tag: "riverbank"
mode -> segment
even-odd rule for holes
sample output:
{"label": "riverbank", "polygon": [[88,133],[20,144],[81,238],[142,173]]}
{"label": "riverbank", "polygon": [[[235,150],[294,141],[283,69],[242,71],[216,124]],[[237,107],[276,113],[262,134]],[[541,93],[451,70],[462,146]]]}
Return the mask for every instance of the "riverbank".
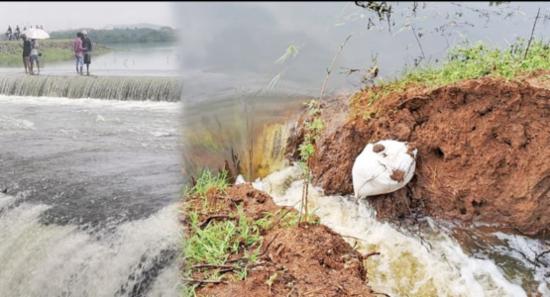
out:
{"label": "riverbank", "polygon": [[[545,238],[550,234],[550,169],[548,144],[550,140],[550,80],[549,47],[541,43],[533,43],[527,56],[516,45],[506,50],[492,50],[482,45],[454,50],[442,66],[412,71],[400,79],[365,88],[346,98],[323,103],[320,117],[326,126],[315,145],[315,150],[310,164],[314,182],[330,194],[349,194],[353,192],[351,170],[355,159],[367,143],[389,138],[408,142],[419,150],[415,176],[407,186],[393,193],[366,198],[376,210],[379,218],[397,221],[422,215],[474,224],[489,224],[504,230]],[[303,141],[305,124],[289,140],[288,156],[297,160],[299,146]]]}
{"label": "riverbank", "polygon": [[[40,62],[47,63],[65,61],[70,61],[74,59],[74,55],[72,47],[72,39],[48,39],[39,41],[40,51],[42,54]],[[16,66],[22,66],[22,40],[17,41],[0,41],[0,67],[5,66],[13,67]],[[101,55],[110,52],[110,48],[102,44],[94,43],[93,56]]]}
{"label": "riverbank", "polygon": [[277,206],[269,195],[255,189],[249,184],[230,186],[226,174],[213,175],[206,170],[196,181],[192,189],[187,192],[182,212],[185,232],[185,239],[183,244],[184,264],[182,268],[186,285],[182,296],[302,296],[306,295],[319,296],[376,296],[368,286],[367,273],[364,263],[367,255],[362,255],[345,242],[342,237],[318,222],[317,217],[300,218],[297,211],[292,208]]}

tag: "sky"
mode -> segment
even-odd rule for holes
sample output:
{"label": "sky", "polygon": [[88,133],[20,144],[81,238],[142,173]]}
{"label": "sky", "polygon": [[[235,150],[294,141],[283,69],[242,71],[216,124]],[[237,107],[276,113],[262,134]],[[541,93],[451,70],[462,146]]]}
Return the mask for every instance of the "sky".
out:
{"label": "sky", "polygon": [[172,3],[168,2],[0,2],[0,31],[5,31],[9,24],[13,26],[18,24],[23,26],[36,25],[42,25],[48,30],[60,30],[84,27],[100,29],[110,25],[123,25],[143,23],[149,23],[157,25],[176,27],[176,23],[172,14]]}

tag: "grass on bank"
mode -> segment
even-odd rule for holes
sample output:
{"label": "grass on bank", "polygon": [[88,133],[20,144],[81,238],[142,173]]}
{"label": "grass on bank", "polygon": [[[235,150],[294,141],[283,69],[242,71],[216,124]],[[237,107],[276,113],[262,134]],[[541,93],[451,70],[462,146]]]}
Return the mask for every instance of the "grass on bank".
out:
{"label": "grass on bank", "polygon": [[[286,228],[297,226],[300,221],[300,215],[295,211],[281,209],[273,213],[267,213],[257,220],[247,216],[243,208],[239,205],[236,210],[229,214],[227,220],[217,221],[211,221],[205,226],[199,217],[219,214],[217,209],[208,204],[208,197],[211,193],[224,194],[229,185],[227,172],[223,171],[216,174],[204,169],[195,182],[195,185],[184,192],[185,198],[184,210],[186,215],[186,235],[182,247],[182,251],[184,259],[183,278],[188,280],[192,278],[194,273],[201,271],[200,278],[208,280],[220,280],[224,275],[224,279],[244,280],[247,276],[248,267],[258,262],[265,232],[275,227]],[[195,291],[199,284],[184,281],[182,296],[188,297],[196,295]],[[314,224],[318,224],[320,220],[312,215],[304,221]],[[199,269],[208,265],[211,269]]]}
{"label": "grass on bank", "polygon": [[[236,211],[228,216],[236,219],[209,223],[205,226],[201,226],[199,219],[200,214],[208,214],[217,211],[208,205],[207,194],[212,192],[223,193],[229,185],[227,172],[223,171],[215,175],[210,170],[204,170],[197,179],[194,186],[185,191],[186,200],[187,232],[183,245],[182,252],[184,256],[185,265],[183,273],[184,278],[191,280],[195,265],[209,266],[215,268],[204,270],[202,277],[209,280],[219,280],[222,275],[222,270],[230,269],[236,279],[245,279],[248,265],[256,262],[264,238],[259,234],[268,226],[266,219],[254,220],[246,216],[241,206]],[[195,296],[196,283],[185,283],[182,296]],[[232,264],[227,263],[231,256],[242,254],[242,261],[238,261]],[[200,199],[201,203],[193,204],[191,200]]]}
{"label": "grass on bank", "polygon": [[550,44],[542,41],[533,41],[525,58],[524,56],[527,45],[523,40],[519,40],[505,49],[496,49],[480,43],[470,46],[461,46],[451,49],[442,65],[438,66],[431,65],[424,67],[406,70],[401,78],[390,81],[379,80],[375,87],[365,90],[368,94],[367,102],[359,102],[360,93],[355,95],[351,103],[352,109],[357,115],[362,109],[364,116],[365,103],[369,106],[376,101],[393,92],[401,92],[412,86],[435,88],[469,79],[474,79],[486,76],[500,77],[506,79],[512,79],[520,75],[539,70],[550,69]]}
{"label": "grass on bank", "polygon": [[[72,61],[74,58],[74,54],[72,46],[74,41],[70,39],[47,39],[45,40],[39,40],[40,51],[42,54],[39,61],[44,64],[63,61]],[[17,41],[0,41],[0,66],[7,67],[22,66],[22,40]],[[103,45],[94,43],[92,55],[95,56],[107,53],[111,50]]]}

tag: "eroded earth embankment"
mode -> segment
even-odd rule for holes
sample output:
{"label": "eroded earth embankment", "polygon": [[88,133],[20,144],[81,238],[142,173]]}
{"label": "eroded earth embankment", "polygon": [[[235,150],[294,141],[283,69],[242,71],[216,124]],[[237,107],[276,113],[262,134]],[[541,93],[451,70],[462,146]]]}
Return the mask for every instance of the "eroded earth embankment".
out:
{"label": "eroded earth embankment", "polygon": [[[315,182],[324,189],[327,194],[349,194],[353,192],[351,170],[355,159],[367,143],[389,138],[408,142],[418,149],[416,173],[412,181],[404,188],[393,193],[367,198],[377,211],[379,217],[393,219],[411,216],[415,212],[440,218],[494,224],[529,235],[547,235],[550,230],[550,77],[546,72],[511,81],[488,77],[466,81],[433,89],[412,87],[402,92],[389,93],[369,105],[372,89],[358,92],[349,103],[342,100],[325,104],[322,114],[327,127],[317,142],[315,154],[311,163]],[[296,155],[294,150],[300,142],[303,132],[299,127],[289,142],[289,155]]]}

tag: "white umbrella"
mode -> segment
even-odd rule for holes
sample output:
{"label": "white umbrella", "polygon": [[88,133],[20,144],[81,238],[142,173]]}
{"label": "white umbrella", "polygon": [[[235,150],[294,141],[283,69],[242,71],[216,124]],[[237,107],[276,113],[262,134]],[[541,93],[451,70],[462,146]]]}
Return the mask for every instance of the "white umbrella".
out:
{"label": "white umbrella", "polygon": [[23,32],[27,38],[32,39],[45,39],[50,38],[49,34],[45,31],[41,29],[35,28],[29,28]]}

